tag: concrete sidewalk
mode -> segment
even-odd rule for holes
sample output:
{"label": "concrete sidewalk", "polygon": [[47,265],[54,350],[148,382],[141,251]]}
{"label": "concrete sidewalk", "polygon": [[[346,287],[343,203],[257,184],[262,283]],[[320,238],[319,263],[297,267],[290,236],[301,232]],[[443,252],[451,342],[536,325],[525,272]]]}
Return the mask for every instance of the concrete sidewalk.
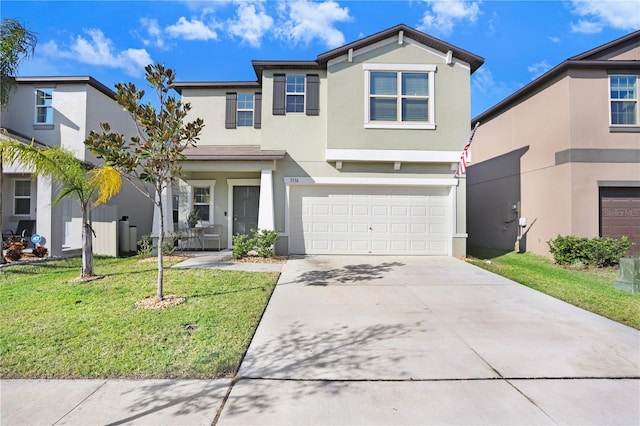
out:
{"label": "concrete sidewalk", "polygon": [[[145,424],[150,425],[211,424],[224,403],[218,425],[381,424],[640,424],[640,332],[559,301],[453,258],[323,256],[289,259],[242,364],[235,384],[228,380],[54,380],[46,381],[4,380],[0,382],[0,425],[53,424]],[[200,265],[215,264],[216,260],[201,258]]]}

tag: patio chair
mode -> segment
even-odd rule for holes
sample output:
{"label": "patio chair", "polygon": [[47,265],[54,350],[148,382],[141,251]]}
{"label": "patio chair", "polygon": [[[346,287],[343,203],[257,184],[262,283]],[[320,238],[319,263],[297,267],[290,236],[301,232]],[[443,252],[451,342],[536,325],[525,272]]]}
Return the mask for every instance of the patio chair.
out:
{"label": "patio chair", "polygon": [[218,252],[221,250],[221,242],[223,231],[223,226],[218,224],[219,225],[214,225],[204,228],[202,235],[202,242],[203,250],[207,240],[217,241]]}
{"label": "patio chair", "polygon": [[18,237],[22,238],[29,241],[31,237],[35,232],[36,222],[35,220],[19,220],[16,231],[14,232],[10,230],[3,230],[2,237],[3,241],[11,238]]}

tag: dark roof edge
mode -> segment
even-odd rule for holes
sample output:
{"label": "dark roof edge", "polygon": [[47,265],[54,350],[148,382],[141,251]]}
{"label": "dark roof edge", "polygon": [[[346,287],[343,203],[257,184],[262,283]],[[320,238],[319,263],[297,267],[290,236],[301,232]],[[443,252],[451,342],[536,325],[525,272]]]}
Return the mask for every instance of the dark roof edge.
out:
{"label": "dark roof edge", "polygon": [[181,95],[183,89],[221,89],[242,88],[253,89],[262,87],[258,81],[223,81],[197,82],[190,82],[182,82],[174,83],[174,89]]}
{"label": "dark roof edge", "polygon": [[116,96],[116,92],[94,78],[90,76],[28,76],[24,77],[15,77],[16,83],[42,83],[49,84],[53,83],[60,84],[76,84],[78,83],[87,84],[93,87],[107,96],[115,100]]}
{"label": "dark roof edge", "polygon": [[34,144],[44,147],[45,147],[49,146],[45,144],[29,137],[19,132],[18,132],[6,127],[1,128],[6,131],[8,136],[13,138],[24,144],[30,144],[33,139]]}
{"label": "dark roof edge", "polygon": [[329,51],[318,55],[317,62],[325,64],[330,60],[345,54],[351,49],[356,50],[388,38],[394,35],[400,31],[403,31],[405,35],[425,45],[436,49],[443,52],[451,51],[455,57],[468,63],[471,67],[471,73],[475,72],[484,62],[484,58],[417,30],[404,24],[400,24],[395,26]]}
{"label": "dark roof edge", "polygon": [[636,69],[640,70],[640,61],[627,60],[623,61],[599,60],[566,60],[561,63],[503,100],[472,119],[472,123],[483,122],[491,119],[503,112],[512,105],[517,103],[558,76],[570,69],[617,69],[621,70]]}
{"label": "dark roof edge", "polygon": [[305,61],[301,60],[297,61],[287,60],[252,60],[252,65],[259,81],[262,79],[262,74],[265,69],[302,69],[315,70],[326,69],[326,63],[324,66],[315,61]]}
{"label": "dark roof edge", "polygon": [[609,50],[617,49],[621,47],[628,43],[634,42],[636,38],[640,40],[640,30],[638,30],[614,40],[599,46],[590,50],[577,55],[570,58],[567,60],[582,60],[598,55],[602,54]]}

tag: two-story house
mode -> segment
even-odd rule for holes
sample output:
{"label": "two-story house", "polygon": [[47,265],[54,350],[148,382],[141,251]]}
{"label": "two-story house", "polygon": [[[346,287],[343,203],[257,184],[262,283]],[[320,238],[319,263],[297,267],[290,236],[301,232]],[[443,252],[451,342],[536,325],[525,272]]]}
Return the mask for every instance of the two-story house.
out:
{"label": "two-story house", "polygon": [[473,143],[473,163],[467,171],[469,243],[477,245],[511,250],[515,248],[549,256],[547,241],[559,235],[618,237],[626,235],[640,247],[640,114],[638,85],[640,78],[640,30],[568,59],[474,119],[481,122]]}
{"label": "two-story house", "polygon": [[200,117],[207,124],[196,147],[185,150],[182,181],[166,197],[171,200],[179,227],[183,227],[190,210],[198,210],[202,224],[223,224],[227,248],[231,246],[232,235],[255,228],[280,230],[277,252],[293,254],[340,254],[465,255],[466,245],[466,200],[465,181],[454,177],[461,151],[469,135],[470,99],[470,75],[484,63],[482,58],[404,25],[399,25],[322,54],[309,61],[252,61],[258,80],[243,82],[183,82],[175,84],[184,101],[192,103],[191,118]]}
{"label": "two-story house", "polygon": [[[127,113],[116,103],[114,92],[93,78],[82,76],[78,77],[19,77],[15,79],[16,85],[7,108],[2,112],[0,126],[7,131],[8,137],[27,143],[33,142],[43,146],[61,146],[73,151],[78,159],[89,164],[98,164],[96,158],[86,149],[84,142],[90,130],[99,130],[100,122],[109,122],[116,131],[131,135],[135,132],[134,123]],[[78,202],[69,196],[55,206],[50,205],[57,195],[57,188],[47,179],[33,175],[30,171],[17,164],[5,164],[3,166],[3,184],[1,189],[3,222],[3,229],[16,230],[19,220],[36,220],[36,232],[42,236],[51,255],[61,255],[63,248],[76,249],[81,248],[81,214]],[[131,187],[125,184],[120,194],[108,204],[119,206],[119,214],[129,216],[130,222],[138,227],[138,234],[151,231],[153,204]]]}

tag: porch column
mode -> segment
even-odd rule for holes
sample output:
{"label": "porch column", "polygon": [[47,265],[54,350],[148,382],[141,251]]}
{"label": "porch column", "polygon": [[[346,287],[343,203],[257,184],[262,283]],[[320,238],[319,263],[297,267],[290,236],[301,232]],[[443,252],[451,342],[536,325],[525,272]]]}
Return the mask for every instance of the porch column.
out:
{"label": "porch column", "polygon": [[55,192],[51,180],[40,177],[37,177],[37,184],[36,224],[36,232],[42,236],[45,240],[44,246],[48,248],[50,256],[60,256],[63,254],[62,249],[64,226],[63,221],[63,206],[62,202],[52,207],[51,203],[54,199]]}
{"label": "porch column", "polygon": [[[173,225],[172,206],[172,187],[167,187],[161,195],[164,209],[164,225],[165,235],[171,235],[174,231]],[[151,237],[156,238],[159,236],[160,225],[159,222],[160,218],[157,206],[154,205],[154,209],[152,231]],[[156,195],[157,198],[160,195]]]}
{"label": "porch column", "polygon": [[258,214],[258,229],[275,230],[274,210],[273,187],[273,179],[271,170],[262,170],[261,172],[259,205]]}

